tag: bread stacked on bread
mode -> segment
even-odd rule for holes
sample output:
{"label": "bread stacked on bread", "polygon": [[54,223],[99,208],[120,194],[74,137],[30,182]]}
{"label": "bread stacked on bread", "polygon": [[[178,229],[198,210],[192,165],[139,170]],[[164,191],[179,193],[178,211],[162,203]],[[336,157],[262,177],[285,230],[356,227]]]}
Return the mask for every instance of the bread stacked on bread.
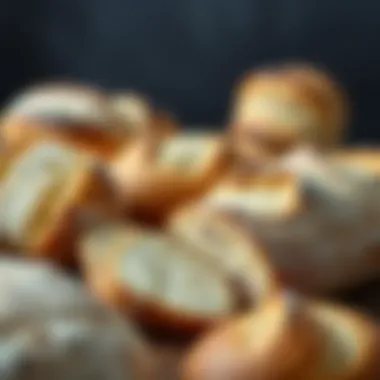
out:
{"label": "bread stacked on bread", "polygon": [[370,296],[362,298],[362,310],[336,292],[358,291],[361,285],[380,278],[380,148],[343,147],[349,112],[345,93],[328,73],[307,64],[287,64],[251,71],[237,85],[233,94],[230,117],[226,130],[194,132],[182,129],[170,110],[160,109],[147,95],[128,90],[114,93],[89,85],[60,82],[32,86],[14,97],[2,114],[0,158],[0,256],[0,378],[8,380],[89,380],[379,380],[380,376],[378,321],[365,314],[380,307],[373,304],[380,289],[373,287]]}

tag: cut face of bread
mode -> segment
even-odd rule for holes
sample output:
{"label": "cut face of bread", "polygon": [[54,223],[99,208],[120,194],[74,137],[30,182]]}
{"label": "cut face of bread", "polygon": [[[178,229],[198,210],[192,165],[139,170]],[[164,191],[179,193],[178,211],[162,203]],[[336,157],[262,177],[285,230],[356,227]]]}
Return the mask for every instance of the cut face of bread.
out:
{"label": "cut face of bread", "polygon": [[[227,275],[209,262],[193,248],[172,238],[152,232],[118,227],[111,228],[104,230],[95,229],[83,239],[81,247],[85,271],[90,284],[100,296],[108,303],[115,304],[124,311],[136,317],[140,322],[174,331],[183,331],[203,328],[207,325],[231,314],[236,306],[233,292],[230,286]],[[100,248],[93,248],[98,235],[102,241]]]}
{"label": "cut face of bread", "polygon": [[302,302],[291,294],[279,299],[275,298],[256,311],[238,318],[218,327],[202,340],[196,343],[184,361],[182,368],[183,378],[187,380],[197,379],[201,380],[232,379],[273,379],[278,380],[293,379],[308,380],[300,375],[313,362],[320,346],[320,338],[311,318],[304,309]]}
{"label": "cut face of bread", "polygon": [[[233,197],[213,200],[213,193],[209,194],[203,203],[221,211],[225,211],[236,220],[244,224],[247,229],[263,243],[274,266],[284,281],[299,289],[310,292],[325,292],[343,289],[372,278],[379,273],[379,260],[376,249],[379,245],[379,233],[380,211],[378,198],[379,182],[377,178],[364,172],[333,164],[319,155],[306,156],[302,154],[291,158],[287,157],[281,170],[286,169],[297,185],[299,198],[296,212],[283,212],[281,205],[276,209],[282,212],[273,212],[274,201],[268,202],[268,207],[256,208],[251,206],[248,201],[244,202],[245,207],[237,207]],[[250,195],[255,194],[256,189],[253,185]],[[272,199],[269,191],[267,199]],[[265,199],[265,188],[262,194]],[[261,201],[260,206],[267,204]]]}
{"label": "cut face of bread", "polygon": [[245,213],[249,214],[251,212],[255,214],[263,216],[263,218],[273,216],[283,217],[297,213],[301,206],[301,194],[299,186],[295,178],[285,173],[278,172],[259,175],[243,175],[239,178],[234,177],[223,180],[211,190],[205,197],[204,203],[224,211],[230,211],[236,214]]}
{"label": "cut face of bread", "polygon": [[13,144],[31,137],[36,138],[41,136],[59,139],[70,143],[77,147],[83,148],[94,153],[105,153],[115,150],[129,135],[119,124],[109,105],[106,97],[95,88],[72,84],[52,83],[40,86],[32,87],[13,99],[5,110],[2,132],[6,143]]}
{"label": "cut face of bread", "polygon": [[[72,244],[74,229],[80,227],[74,225],[74,221],[70,216],[78,206],[86,206],[86,202],[96,201],[95,190],[91,187],[97,183],[92,180],[92,167],[94,163],[90,157],[60,144],[49,141],[43,141],[23,146],[14,154],[1,173],[0,184],[0,232],[2,242],[37,255],[59,255],[60,249]],[[54,245],[58,252],[49,252],[53,247],[44,246],[48,241],[55,240],[55,235],[58,240]]]}
{"label": "cut face of bread", "polygon": [[63,197],[65,190],[65,181],[69,182],[76,177],[78,169],[77,164],[78,156],[76,152],[63,149],[59,146],[46,143],[33,146],[24,152],[14,161],[9,170],[5,172],[1,181],[0,209],[2,226],[2,233],[12,242],[16,244],[22,242],[29,241],[37,235],[51,221],[49,217],[53,211],[51,201]]}
{"label": "cut face of bread", "polygon": [[129,322],[122,320],[112,312],[101,305],[78,283],[57,269],[45,263],[25,260],[20,261],[3,257],[0,261],[0,308],[1,312],[0,325],[0,349],[3,354],[0,366],[0,377],[9,380],[48,380],[53,378],[59,380],[83,380],[108,379],[112,380],[141,379],[144,373],[143,362],[149,361],[150,352],[140,334]]}
{"label": "cut face of bread", "polygon": [[275,276],[262,248],[254,239],[237,225],[230,221],[220,213],[212,212],[207,208],[203,208],[198,204],[192,204],[179,209],[170,219],[168,225],[168,230],[173,234],[182,240],[187,242],[197,249],[202,251],[214,264],[224,269],[231,277],[235,278],[237,285],[243,286],[250,303],[256,305],[270,295],[277,286]]}
{"label": "cut face of bread", "polygon": [[205,177],[214,171],[214,167],[218,167],[225,154],[223,136],[209,134],[194,134],[188,133],[181,135],[177,135],[161,144],[156,153],[156,166],[165,170],[171,170],[184,176],[200,176]]}

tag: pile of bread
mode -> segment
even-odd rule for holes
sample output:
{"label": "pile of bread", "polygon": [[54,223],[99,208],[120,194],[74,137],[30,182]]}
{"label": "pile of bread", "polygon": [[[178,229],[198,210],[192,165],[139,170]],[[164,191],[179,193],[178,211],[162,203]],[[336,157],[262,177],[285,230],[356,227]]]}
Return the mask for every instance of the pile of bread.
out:
{"label": "pile of bread", "polygon": [[377,319],[351,303],[338,300],[336,295],[380,278],[380,149],[343,145],[349,121],[349,105],[343,90],[327,73],[307,64],[284,64],[251,71],[234,88],[227,126],[219,131],[188,131],[169,113],[157,107],[143,95],[128,91],[114,94],[93,86],[58,82],[34,86],[14,96],[2,112],[0,163],[0,284],[0,380],[157,380],[380,380],[380,332]]}

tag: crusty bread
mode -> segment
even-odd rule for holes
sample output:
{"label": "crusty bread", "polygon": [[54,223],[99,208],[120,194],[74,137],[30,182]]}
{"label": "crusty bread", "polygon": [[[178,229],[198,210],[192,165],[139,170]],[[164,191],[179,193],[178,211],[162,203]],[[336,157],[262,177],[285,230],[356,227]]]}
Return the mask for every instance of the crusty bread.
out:
{"label": "crusty bread", "polygon": [[[380,233],[380,205],[378,196],[380,183],[377,176],[348,166],[335,164],[316,152],[305,149],[293,153],[282,160],[280,169],[262,175],[263,178],[272,176],[277,179],[280,172],[286,170],[295,184],[295,198],[289,190],[284,191],[279,187],[275,192],[265,191],[253,184],[248,195],[240,202],[240,191],[231,192],[229,188],[218,187],[207,196],[202,203],[227,214],[243,225],[262,242],[273,264],[283,281],[301,290],[313,293],[329,292],[349,287],[378,276],[380,268],[379,253]],[[257,191],[262,199],[261,204],[247,201],[254,198]]]}
{"label": "crusty bread", "polygon": [[306,64],[286,64],[262,69],[253,70],[245,75],[234,90],[230,121],[230,131],[234,142],[236,156],[242,161],[263,160],[281,154],[301,142],[307,142],[324,149],[335,145],[341,142],[347,122],[348,108],[345,96],[338,84],[323,71]]}
{"label": "crusty bread", "polygon": [[215,186],[210,189],[209,195],[206,194],[206,203],[216,208],[223,210],[225,206],[233,209],[237,212],[241,211],[245,213],[253,212],[265,216],[273,215],[283,218],[296,214],[302,210],[303,204],[301,185],[295,176],[284,171],[278,170],[272,172],[252,173],[233,174],[229,173],[218,182]]}
{"label": "crusty bread", "polygon": [[124,195],[129,214],[145,222],[154,223],[160,223],[165,220],[168,214],[180,205],[204,193],[223,173],[229,162],[224,142],[223,136],[205,133],[195,134],[188,133],[176,135],[160,141],[143,136],[125,150],[112,162],[110,171],[116,184]]}
{"label": "crusty bread", "polygon": [[236,280],[237,286],[242,286],[249,303],[256,306],[271,296],[273,292],[277,290],[278,285],[275,273],[267,258],[266,254],[259,242],[254,240],[251,235],[223,215],[217,212],[212,212],[198,204],[190,204],[176,211],[168,221],[167,229],[170,233],[200,250]]}
{"label": "crusty bread", "polygon": [[29,143],[21,144],[4,152],[0,174],[0,239],[2,244],[24,251],[33,256],[45,256],[60,261],[68,263],[73,260],[74,248],[76,237],[80,231],[80,218],[82,213],[89,212],[109,214],[117,212],[118,202],[116,193],[107,181],[106,172],[102,165],[91,157],[66,145],[48,140],[34,140]]}
{"label": "crusty bread", "polygon": [[237,295],[228,275],[211,260],[195,249],[177,239],[155,232],[123,224],[115,225],[109,224],[104,226],[100,225],[83,236],[81,244],[81,255],[85,275],[90,286],[98,296],[108,304],[131,316],[145,325],[181,335],[199,332],[234,313],[238,308],[239,295]]}
{"label": "crusty bread", "polygon": [[14,97],[6,107],[3,114],[1,131],[6,143],[11,145],[25,139],[44,137],[55,139],[68,143],[92,153],[105,157],[112,155],[119,147],[129,139],[130,133],[121,123],[109,103],[107,96],[99,89],[85,85],[58,82],[56,83],[48,83],[38,86],[32,86]]}
{"label": "crusty bread", "polygon": [[1,312],[0,325],[0,348],[2,353],[0,365],[0,378],[6,380],[91,380],[100,379],[105,380],[148,379],[149,372],[150,350],[138,330],[130,323],[105,308],[88,293],[79,283],[51,265],[41,262],[1,257],[0,262],[0,308]]}
{"label": "crusty bread", "polygon": [[379,351],[379,331],[372,322],[356,312],[331,304],[306,300],[293,292],[286,291],[270,300],[260,309],[238,318],[218,327],[203,338],[189,353],[182,366],[183,380],[221,380],[226,379],[257,380],[376,380],[377,358]]}

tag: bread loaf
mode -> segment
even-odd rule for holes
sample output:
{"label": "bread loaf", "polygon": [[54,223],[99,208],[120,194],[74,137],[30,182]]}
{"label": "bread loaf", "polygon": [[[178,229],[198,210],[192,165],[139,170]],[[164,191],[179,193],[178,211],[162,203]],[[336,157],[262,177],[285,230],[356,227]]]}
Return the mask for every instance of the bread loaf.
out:
{"label": "bread loaf", "polygon": [[207,335],[199,342],[190,351],[182,366],[182,380],[221,380],[225,379],[254,380],[288,380],[292,379],[303,380],[377,380],[379,364],[377,359],[379,348],[379,331],[375,324],[358,313],[336,305],[306,300],[293,292],[287,291],[272,299],[260,309],[238,318],[218,327]]}
{"label": "bread loaf", "polygon": [[82,238],[81,251],[85,276],[90,286],[103,301],[127,314],[147,326],[180,335],[194,334],[224,319],[239,310],[240,295],[236,290],[227,272],[213,259],[191,246],[175,238],[151,231],[122,224],[116,225],[97,226]]}

